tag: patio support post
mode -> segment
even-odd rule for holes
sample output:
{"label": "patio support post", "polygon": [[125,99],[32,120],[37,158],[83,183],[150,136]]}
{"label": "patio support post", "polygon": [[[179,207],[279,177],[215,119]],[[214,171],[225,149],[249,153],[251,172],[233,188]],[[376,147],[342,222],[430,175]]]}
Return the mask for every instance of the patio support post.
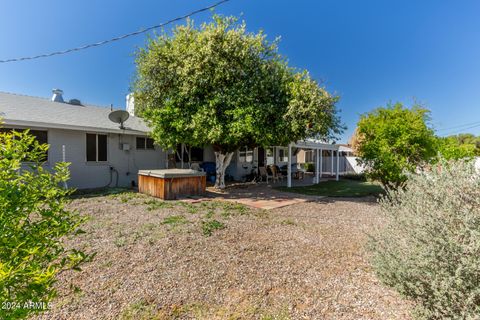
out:
{"label": "patio support post", "polygon": [[[320,162],[319,166],[320,174],[320,179],[321,179],[323,171],[323,151],[324,150],[320,149]],[[320,182],[319,180],[318,183]]]}
{"label": "patio support post", "polygon": [[319,178],[319,169],[320,171],[319,164],[319,149],[316,149],[316,163],[315,167],[316,175],[315,181],[318,185],[319,181],[320,183]]}
{"label": "patio support post", "polygon": [[331,153],[331,166],[330,175],[333,176],[334,174],[334,150],[332,149],[330,153]]}
{"label": "patio support post", "polygon": [[288,147],[288,157],[287,174],[287,187],[290,188],[291,188],[292,184],[291,175],[291,164],[292,160],[291,156],[292,150],[291,144],[289,144]]}
{"label": "patio support post", "polygon": [[337,149],[336,154],[336,181],[339,181],[339,152]]}

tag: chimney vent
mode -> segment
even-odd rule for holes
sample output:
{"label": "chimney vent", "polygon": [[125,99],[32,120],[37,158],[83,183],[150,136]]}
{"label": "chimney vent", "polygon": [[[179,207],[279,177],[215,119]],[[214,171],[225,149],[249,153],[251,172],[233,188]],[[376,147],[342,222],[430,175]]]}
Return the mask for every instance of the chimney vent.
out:
{"label": "chimney vent", "polygon": [[131,116],[135,116],[135,112],[134,97],[133,93],[131,93],[126,96],[126,110]]}
{"label": "chimney vent", "polygon": [[53,89],[52,92],[53,94],[51,100],[55,102],[64,102],[63,97],[63,90],[59,89]]}

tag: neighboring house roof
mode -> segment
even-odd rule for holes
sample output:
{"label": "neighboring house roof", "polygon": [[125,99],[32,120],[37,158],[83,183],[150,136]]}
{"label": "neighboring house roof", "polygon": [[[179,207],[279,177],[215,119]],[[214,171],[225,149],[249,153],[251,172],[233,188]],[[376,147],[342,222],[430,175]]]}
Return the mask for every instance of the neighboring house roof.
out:
{"label": "neighboring house roof", "polygon": [[125,130],[119,129],[119,124],[111,122],[108,117],[109,113],[111,112],[110,108],[87,105],[73,105],[68,103],[54,102],[49,99],[9,93],[0,92],[0,119],[5,125],[65,129],[87,131],[94,131],[118,133],[131,134],[145,134],[150,131],[147,125],[142,119],[132,116],[124,123]]}
{"label": "neighboring house roof", "polygon": [[342,152],[349,152],[353,153],[354,151],[351,147],[344,145],[339,145],[339,151]]}

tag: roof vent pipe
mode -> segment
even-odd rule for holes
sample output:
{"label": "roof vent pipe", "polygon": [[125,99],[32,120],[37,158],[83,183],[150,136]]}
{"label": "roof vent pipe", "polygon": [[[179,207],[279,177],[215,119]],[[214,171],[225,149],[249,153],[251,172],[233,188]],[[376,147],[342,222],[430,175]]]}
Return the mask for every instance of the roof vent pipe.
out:
{"label": "roof vent pipe", "polygon": [[55,102],[64,102],[63,97],[63,90],[59,89],[53,89],[52,92],[53,94],[51,100]]}

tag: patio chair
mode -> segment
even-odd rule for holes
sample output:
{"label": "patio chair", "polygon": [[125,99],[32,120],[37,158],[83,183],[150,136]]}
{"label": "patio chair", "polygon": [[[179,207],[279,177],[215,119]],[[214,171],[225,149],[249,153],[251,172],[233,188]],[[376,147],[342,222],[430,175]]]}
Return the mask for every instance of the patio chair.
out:
{"label": "patio chair", "polygon": [[283,179],[287,177],[287,172],[285,172],[281,170],[280,169],[277,165],[275,165],[277,169],[278,178],[282,181],[283,181]]}
{"label": "patio chair", "polygon": [[267,172],[267,168],[265,167],[259,167],[259,174],[263,182],[264,177],[268,185],[269,179],[269,178],[273,179],[273,175],[271,175]]}
{"label": "patio chair", "polygon": [[272,172],[272,179],[274,183],[279,180],[281,180],[283,181],[284,176],[281,172],[278,166],[274,165],[273,165],[270,167]]}

